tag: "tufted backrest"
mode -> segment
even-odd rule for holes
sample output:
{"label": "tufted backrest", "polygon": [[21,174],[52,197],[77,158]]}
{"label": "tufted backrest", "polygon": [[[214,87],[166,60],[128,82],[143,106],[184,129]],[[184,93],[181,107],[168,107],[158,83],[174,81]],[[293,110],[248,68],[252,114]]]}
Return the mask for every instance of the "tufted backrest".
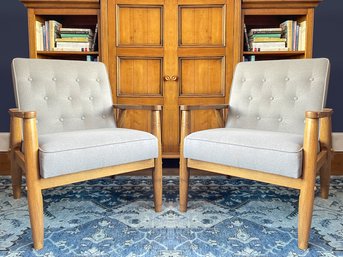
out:
{"label": "tufted backrest", "polygon": [[242,128],[284,132],[303,134],[304,127],[305,111],[321,111],[325,104],[328,86],[330,65],[328,59],[307,59],[264,61],[239,63],[236,67],[230,95],[230,110],[229,117],[226,127]]}
{"label": "tufted backrest", "polygon": [[100,128],[115,127],[115,122],[113,117],[111,91],[108,77],[104,63],[77,61],[51,60],[43,59],[28,59],[18,58],[13,60],[12,65],[12,72],[16,104],[19,109],[26,111],[37,111],[37,123],[38,133],[42,134],[69,131]]}

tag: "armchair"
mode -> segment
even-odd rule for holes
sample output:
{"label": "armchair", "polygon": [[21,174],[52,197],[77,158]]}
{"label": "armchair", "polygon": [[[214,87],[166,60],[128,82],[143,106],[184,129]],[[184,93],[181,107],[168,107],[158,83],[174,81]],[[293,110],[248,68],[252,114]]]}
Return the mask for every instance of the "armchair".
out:
{"label": "armchair", "polygon": [[[91,62],[52,60],[18,58],[13,60],[12,66],[13,80],[17,109],[10,109],[11,128],[10,136],[11,158],[11,169],[14,198],[20,198],[21,193],[22,173],[26,176],[28,203],[30,219],[34,248],[39,249],[43,248],[44,235],[42,190],[72,183],[135,171],[143,169],[153,168],[154,203],[156,212],[162,211],[162,173],[160,116],[161,106],[139,106],[113,105],[108,75],[104,64]],[[152,134],[141,131],[117,127],[115,123],[122,124],[122,115],[126,109],[133,109],[150,110],[152,117]]]}
{"label": "armchair", "polygon": [[[182,106],[180,164],[180,211],[186,212],[188,197],[189,169],[191,168],[279,185],[300,190],[298,224],[298,247],[305,250],[308,246],[312,218],[316,172],[320,171],[321,197],[328,198],[331,163],[331,118],[332,110],[324,109],[327,93],[329,74],[329,61],[325,59],[305,59],[297,60],[265,61],[245,63],[239,63],[236,68],[232,84],[229,105],[197,106]],[[226,125],[222,128],[206,130],[190,133],[190,119],[191,111],[200,109],[214,109],[220,125]],[[222,110],[228,109],[228,116],[225,122]]]}

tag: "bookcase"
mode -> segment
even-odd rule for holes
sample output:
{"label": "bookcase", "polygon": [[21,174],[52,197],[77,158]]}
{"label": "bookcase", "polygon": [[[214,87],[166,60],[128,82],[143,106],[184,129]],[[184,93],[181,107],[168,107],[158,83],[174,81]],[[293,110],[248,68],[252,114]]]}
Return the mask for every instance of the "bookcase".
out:
{"label": "bookcase", "polygon": [[[106,64],[109,74],[114,102],[121,104],[159,104],[163,106],[162,131],[163,158],[178,158],[179,152],[180,133],[179,129],[180,119],[179,104],[223,104],[229,101],[230,87],[235,65],[244,59],[267,60],[302,58],[312,58],[312,52],[314,17],[315,8],[322,0],[117,0],[20,0],[28,9],[28,17],[30,58],[42,58],[86,60],[87,56],[99,56],[99,60]],[[94,29],[98,23],[98,48],[93,52],[53,51],[37,51],[36,42],[36,21],[44,22],[48,20],[56,20],[64,27]],[[287,20],[299,23],[307,22],[304,34],[305,45],[300,50],[251,52],[244,49],[244,24],[247,29],[277,28]],[[197,130],[212,128],[218,126],[213,112],[201,110],[193,115],[192,126]],[[131,128],[147,130],[149,122],[148,112],[129,110],[125,125]]]}
{"label": "bookcase", "polygon": [[[28,21],[29,43],[29,54],[30,58],[60,59],[77,60],[87,60],[87,56],[93,59],[97,59],[103,62],[106,62],[105,54],[106,50],[106,45],[103,44],[106,42],[106,35],[105,30],[106,24],[105,17],[101,16],[100,0],[63,0],[57,1],[43,0],[39,1],[27,0],[20,0],[28,9]],[[96,48],[92,51],[64,51],[42,50],[37,48],[37,30],[36,23],[37,21],[43,24],[50,19],[61,23],[63,27],[69,28],[90,29],[94,32],[97,25],[98,25],[97,33],[95,41],[96,43]]]}
{"label": "bookcase", "polygon": [[[313,33],[314,19],[314,8],[321,2],[317,0],[312,1],[272,0],[265,0],[261,1],[253,0],[243,0],[242,3],[241,13],[240,48],[240,61],[251,58],[253,56],[256,61],[261,60],[286,59],[305,58],[311,58],[312,56]],[[281,23],[292,20],[298,24],[305,23],[306,27],[304,33],[304,45],[303,49],[299,50],[275,51],[248,51],[245,46],[244,24],[247,30],[265,28],[279,28]]]}

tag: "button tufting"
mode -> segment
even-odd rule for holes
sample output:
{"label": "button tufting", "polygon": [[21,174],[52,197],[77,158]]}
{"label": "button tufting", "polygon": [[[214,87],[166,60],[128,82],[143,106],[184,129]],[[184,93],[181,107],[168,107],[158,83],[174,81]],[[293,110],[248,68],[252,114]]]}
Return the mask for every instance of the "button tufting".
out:
{"label": "button tufting", "polygon": [[28,77],[28,81],[32,81],[33,79],[30,77]]}
{"label": "button tufting", "polygon": [[314,81],[314,78],[312,77],[308,80],[313,81]]}
{"label": "button tufting", "polygon": [[51,79],[54,81],[58,80],[54,77]]}
{"label": "button tufting", "polygon": [[45,95],[44,100],[48,100],[48,96],[46,96]]}
{"label": "button tufting", "polygon": [[287,76],[285,79],[285,81],[289,81],[290,80]]}
{"label": "button tufting", "polygon": [[97,78],[96,81],[99,82],[101,81],[100,78]]}
{"label": "button tufting", "polygon": [[236,119],[239,119],[240,117],[240,115],[236,115]]}
{"label": "button tufting", "polygon": [[244,82],[247,80],[244,78],[243,77],[241,81]]}
{"label": "button tufting", "polygon": [[278,121],[281,122],[282,120],[281,116],[279,119],[278,117]]}
{"label": "button tufting", "polygon": [[263,77],[262,82],[266,82],[266,79],[264,78]]}
{"label": "button tufting", "polygon": [[81,80],[78,78],[76,78],[76,82],[79,82]]}
{"label": "button tufting", "polygon": [[271,95],[270,100],[274,100],[274,96],[273,98]]}
{"label": "button tufting", "polygon": [[250,96],[247,98],[251,101],[253,98]]}
{"label": "button tufting", "polygon": [[82,115],[81,120],[85,120],[85,116],[83,116]]}
{"label": "button tufting", "polygon": [[61,117],[60,119],[59,117],[59,121],[62,122],[65,120]]}
{"label": "button tufting", "polygon": [[261,117],[257,116],[256,118],[257,120],[261,120]]}
{"label": "button tufting", "polygon": [[296,102],[298,99],[298,97],[296,96],[293,98]]}
{"label": "button tufting", "polygon": [[102,118],[105,119],[106,117],[105,113],[104,115],[103,113]]}
{"label": "button tufting", "polygon": [[89,100],[93,100],[94,98],[95,97],[91,96],[90,95]]}
{"label": "button tufting", "polygon": [[69,95],[68,100],[70,100],[71,102],[72,98],[71,95],[70,97]]}

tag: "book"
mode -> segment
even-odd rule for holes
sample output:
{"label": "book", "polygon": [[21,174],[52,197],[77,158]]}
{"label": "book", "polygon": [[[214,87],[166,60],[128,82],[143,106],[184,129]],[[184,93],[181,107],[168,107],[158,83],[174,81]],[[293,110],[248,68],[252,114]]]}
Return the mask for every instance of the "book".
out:
{"label": "book", "polygon": [[253,48],[253,52],[257,52],[272,51],[288,51],[288,48],[286,47],[262,47],[258,48]]}
{"label": "book", "polygon": [[45,45],[44,50],[48,50],[50,49],[49,42],[49,21],[45,21],[45,31],[44,35],[45,39]]}
{"label": "book", "polygon": [[271,34],[266,33],[263,33],[259,34],[254,34],[250,36],[249,35],[249,39],[254,38],[280,38],[282,34],[280,33],[269,33]]}
{"label": "book", "polygon": [[250,48],[248,35],[247,31],[246,24],[244,24],[244,38],[246,51],[250,51]]}
{"label": "book", "polygon": [[89,42],[89,38],[85,37],[72,37],[70,38],[58,38],[57,37],[56,42]]}
{"label": "book", "polygon": [[91,46],[91,51],[94,51],[95,50],[95,46],[97,41],[98,28],[98,24],[97,22],[95,29],[93,38]]}
{"label": "book", "polygon": [[250,44],[251,48],[266,48],[270,47],[277,48],[282,48],[286,47],[285,44],[285,42],[255,42]]}
{"label": "book", "polygon": [[282,29],[281,37],[286,39],[286,46],[287,46],[289,50],[293,50],[293,21],[291,20],[287,20],[280,24],[280,28]]}
{"label": "book", "polygon": [[62,26],[62,24],[54,20],[50,20],[48,21],[49,27],[49,48],[47,49],[52,50],[55,46],[55,40],[58,36],[59,37],[60,30]]}
{"label": "book", "polygon": [[87,43],[81,42],[57,42],[56,45],[57,48],[91,48],[91,42],[85,42]]}
{"label": "book", "polygon": [[306,49],[306,20],[305,20],[299,23],[299,49],[297,50],[301,51],[305,51]]}
{"label": "book", "polygon": [[251,29],[249,32],[249,36],[256,34],[276,34],[280,33],[281,35],[282,29],[280,28],[259,28],[255,29]]}
{"label": "book", "polygon": [[251,42],[286,42],[286,39],[284,38],[271,38],[265,37],[267,38],[260,37],[262,38],[252,38],[248,41]]}
{"label": "book", "polygon": [[60,33],[61,38],[93,38],[88,34],[74,34],[64,33]]}
{"label": "book", "polygon": [[92,29],[78,28],[61,28],[60,31],[61,33],[78,34],[89,34],[93,35],[93,33]]}
{"label": "book", "polygon": [[44,49],[43,34],[43,30],[42,32],[43,25],[40,21],[36,21],[35,26],[36,24],[36,32],[35,30],[36,36],[36,50],[39,51],[43,51]]}

